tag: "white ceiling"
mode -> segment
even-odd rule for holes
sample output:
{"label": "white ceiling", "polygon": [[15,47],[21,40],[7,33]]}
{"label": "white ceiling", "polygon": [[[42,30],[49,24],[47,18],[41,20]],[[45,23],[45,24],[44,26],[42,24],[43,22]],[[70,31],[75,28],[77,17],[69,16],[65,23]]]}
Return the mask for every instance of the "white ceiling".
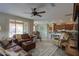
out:
{"label": "white ceiling", "polygon": [[[15,4],[9,3],[10,4],[6,3],[2,4],[0,2],[0,12],[2,12],[14,15],[26,18],[28,18],[36,20],[42,20],[46,21],[44,20],[48,21],[46,20],[50,21],[54,21],[58,20],[56,21],[61,20],[68,20],[73,16],[64,16],[67,14],[73,13],[73,4],[71,3],[62,3],[64,4],[60,3],[56,3],[55,5],[57,6],[54,7],[50,5],[52,4],[46,3],[41,4],[43,3],[34,3],[36,4],[30,3],[13,3]],[[44,14],[40,14],[44,17],[39,17],[37,16],[31,17],[31,14],[25,14],[25,12],[29,12],[27,13],[31,12],[31,8],[36,8],[34,7],[38,8],[38,11],[43,11],[43,10],[47,12]]]}

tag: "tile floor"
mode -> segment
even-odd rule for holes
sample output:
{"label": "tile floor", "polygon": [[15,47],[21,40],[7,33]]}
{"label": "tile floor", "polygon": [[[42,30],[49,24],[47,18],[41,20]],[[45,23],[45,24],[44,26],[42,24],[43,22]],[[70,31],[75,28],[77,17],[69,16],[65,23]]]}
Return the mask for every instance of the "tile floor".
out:
{"label": "tile floor", "polygon": [[36,44],[36,48],[28,52],[32,53],[33,56],[67,56],[64,51],[60,48],[59,48],[52,43],[52,41],[40,41],[42,42],[38,41]]}

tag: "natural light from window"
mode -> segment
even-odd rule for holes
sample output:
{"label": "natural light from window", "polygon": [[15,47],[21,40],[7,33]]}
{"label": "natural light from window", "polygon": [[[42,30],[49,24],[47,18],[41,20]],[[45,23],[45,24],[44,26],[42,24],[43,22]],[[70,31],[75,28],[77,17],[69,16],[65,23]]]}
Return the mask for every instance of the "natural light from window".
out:
{"label": "natural light from window", "polygon": [[24,23],[22,21],[14,20],[10,20],[9,25],[9,37],[11,37],[15,34],[23,34],[23,27]]}

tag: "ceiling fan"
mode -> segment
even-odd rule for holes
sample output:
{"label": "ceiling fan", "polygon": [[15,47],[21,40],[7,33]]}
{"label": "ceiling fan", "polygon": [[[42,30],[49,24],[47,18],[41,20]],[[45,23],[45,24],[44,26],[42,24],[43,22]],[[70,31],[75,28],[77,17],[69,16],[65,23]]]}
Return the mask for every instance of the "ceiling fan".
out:
{"label": "ceiling fan", "polygon": [[[39,11],[41,12],[37,11],[37,8],[31,8],[32,12],[29,14],[32,14],[32,16],[37,16],[42,17],[41,13],[42,14],[47,12],[45,11]],[[27,14],[26,11],[25,13]]]}
{"label": "ceiling fan", "polygon": [[[47,3],[40,3],[40,5],[39,5],[35,8],[31,8],[32,12],[28,13],[29,12],[25,12],[25,14],[31,14],[32,16],[30,17],[34,16],[37,16],[42,17],[41,13],[42,14],[47,12],[45,11],[36,11],[40,8],[43,8]],[[53,3],[49,3],[52,7],[53,7],[57,6]]]}

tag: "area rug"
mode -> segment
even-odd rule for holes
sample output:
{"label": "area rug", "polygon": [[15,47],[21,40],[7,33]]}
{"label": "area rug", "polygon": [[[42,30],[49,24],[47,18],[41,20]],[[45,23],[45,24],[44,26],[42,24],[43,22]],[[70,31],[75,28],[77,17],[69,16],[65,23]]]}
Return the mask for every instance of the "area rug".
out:
{"label": "area rug", "polygon": [[33,56],[52,56],[57,49],[58,47],[54,45],[51,41],[40,41],[42,42],[37,42],[36,44],[36,48],[31,50],[31,51],[28,52],[32,53]]}

